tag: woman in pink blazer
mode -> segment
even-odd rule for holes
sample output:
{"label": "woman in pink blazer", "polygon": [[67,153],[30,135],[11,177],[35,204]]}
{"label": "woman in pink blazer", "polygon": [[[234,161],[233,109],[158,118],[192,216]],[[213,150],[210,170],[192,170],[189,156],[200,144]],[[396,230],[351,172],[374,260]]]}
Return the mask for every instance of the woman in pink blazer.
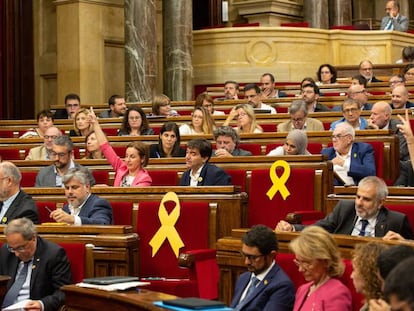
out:
{"label": "woman in pink blazer", "polygon": [[344,270],[344,265],[340,256],[336,243],[329,233],[322,228],[317,226],[309,226],[302,231],[299,237],[291,241],[289,247],[295,253],[296,259],[294,260],[299,270],[303,275],[307,283],[299,287],[297,291],[293,311],[326,311],[330,310],[335,311],[352,311],[352,297],[349,289],[338,279],[342,274]]}
{"label": "woman in pink blazer", "polygon": [[102,129],[92,108],[90,113],[91,123],[102,152],[115,171],[115,175],[114,186],[120,187],[143,186],[149,186],[152,184],[152,180],[147,170],[144,168],[148,162],[148,151],[146,146],[144,143],[137,141],[129,143],[127,146],[124,160],[121,159],[115,152],[109,143],[107,138]]}

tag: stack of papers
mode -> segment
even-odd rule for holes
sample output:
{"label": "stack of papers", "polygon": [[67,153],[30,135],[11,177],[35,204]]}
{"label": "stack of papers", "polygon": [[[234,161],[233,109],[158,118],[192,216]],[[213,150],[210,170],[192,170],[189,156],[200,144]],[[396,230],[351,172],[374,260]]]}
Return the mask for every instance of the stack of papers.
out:
{"label": "stack of papers", "polygon": [[102,285],[86,283],[85,282],[77,283],[76,286],[87,288],[91,288],[108,291],[113,291],[130,289],[131,288],[145,286],[151,284],[148,282],[144,282],[134,281],[132,282],[128,282],[118,283],[106,285]]}

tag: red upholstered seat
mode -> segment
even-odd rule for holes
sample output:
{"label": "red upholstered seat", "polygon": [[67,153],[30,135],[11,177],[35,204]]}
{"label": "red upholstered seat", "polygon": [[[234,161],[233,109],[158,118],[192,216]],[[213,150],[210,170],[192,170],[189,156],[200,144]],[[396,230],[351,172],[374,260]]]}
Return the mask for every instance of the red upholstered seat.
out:
{"label": "red upholstered seat", "polygon": [[18,131],[8,130],[0,130],[0,138],[11,138],[18,137],[19,135]]}
{"label": "red upholstered seat", "polygon": [[[275,132],[277,131],[277,127],[276,124],[272,123],[267,123],[263,124],[260,124],[260,125],[262,128],[264,132]],[[279,113],[279,109],[278,107],[278,111]]]}
{"label": "red upholstered seat", "polygon": [[307,28],[309,27],[309,23],[307,22],[284,22],[286,23],[281,23],[280,26],[283,27],[298,27]]}
{"label": "red upholstered seat", "polygon": [[383,174],[384,156],[384,143],[380,141],[369,141],[371,142],[366,142],[369,143],[373,147],[374,151],[375,162],[376,170],[376,176],[383,178]]}
{"label": "red upholstered seat", "polygon": [[239,143],[239,148],[249,151],[253,154],[251,155],[255,155],[257,156],[262,155],[261,148],[262,147],[261,144],[257,143],[241,143],[240,145]]}
{"label": "red upholstered seat", "polygon": [[229,169],[225,172],[231,176],[232,185],[239,186],[241,187],[241,191],[244,192],[246,192],[246,187],[247,181],[246,170],[244,169]]}
{"label": "red upholstered seat", "polygon": [[118,129],[116,128],[102,128],[103,132],[108,136],[117,136],[118,134]]}
{"label": "red upholstered seat", "polygon": [[55,222],[54,220],[49,217],[50,213],[50,211],[52,211],[56,209],[56,204],[55,202],[43,201],[36,201],[37,210],[38,210],[39,221],[40,225],[42,223],[51,222]]}
{"label": "red upholstered seat", "polygon": [[389,204],[385,203],[385,206],[391,210],[397,211],[403,213],[407,216],[407,217],[412,229],[413,228],[414,230],[414,202],[412,205],[408,205],[400,204],[401,205],[393,204]]}
{"label": "red upholstered seat", "polygon": [[[215,238],[215,226],[210,221],[215,222],[215,213],[208,203],[192,202],[181,202],[181,207],[179,217],[173,225],[184,245],[179,251],[181,257],[191,254],[195,259],[194,263],[187,269],[179,268],[178,259],[168,239],[164,240],[157,252],[152,256],[153,249],[149,243],[161,227],[161,223],[158,215],[160,202],[140,202],[137,214],[136,228],[140,238],[139,267],[139,273],[141,278],[164,278],[168,280],[150,280],[151,284],[148,288],[152,290],[159,291],[183,297],[199,297],[209,299],[214,299],[218,297],[218,288],[219,272],[216,260],[216,250],[209,249],[212,233]],[[164,205],[169,214],[177,207],[173,201],[167,201]]]}
{"label": "red upholstered seat", "polygon": [[68,258],[71,265],[72,279],[73,283],[79,283],[85,278],[85,274],[86,250],[85,244],[79,243],[58,243],[61,247],[65,249]]}
{"label": "red upholstered seat", "polygon": [[23,154],[21,156],[20,150],[16,148],[1,148],[0,151],[0,155],[2,160],[19,160],[23,158],[24,158],[24,150],[22,150]]}
{"label": "red upholstered seat", "polygon": [[132,202],[126,202],[112,201],[110,202],[113,212],[113,224],[116,225],[129,225],[133,226],[134,224],[134,219],[133,215],[134,205]]}
{"label": "red upholstered seat", "polygon": [[335,25],[330,27],[332,28],[330,29],[346,30],[356,30],[356,27],[352,25]]}
{"label": "red upholstered seat", "polygon": [[98,184],[102,184],[109,185],[109,172],[106,170],[98,170],[94,169],[96,170],[92,170],[92,173],[95,179],[97,185]]}
{"label": "red upholstered seat", "polygon": [[29,171],[21,171],[22,178],[20,183],[21,187],[34,187],[37,174],[37,172]]}
{"label": "red upholstered seat", "polygon": [[[249,200],[248,204],[249,210],[249,215],[248,219],[249,227],[256,224],[263,224],[268,226],[274,228],[278,221],[285,219],[287,214],[298,210],[314,210],[314,191],[315,169],[291,168],[290,176],[285,184],[290,194],[285,201],[282,197],[280,192],[276,192],[271,200],[266,194],[273,185],[269,175],[269,170],[263,169],[252,170],[249,189]],[[283,170],[282,168],[277,168],[277,175],[281,178]]]}
{"label": "red upholstered seat", "polygon": [[115,152],[119,157],[123,158],[125,157],[126,147],[127,146],[112,146],[112,147]]}
{"label": "red upholstered seat", "polygon": [[173,170],[150,170],[149,173],[152,179],[152,186],[177,186],[178,184],[178,178],[177,171]]}

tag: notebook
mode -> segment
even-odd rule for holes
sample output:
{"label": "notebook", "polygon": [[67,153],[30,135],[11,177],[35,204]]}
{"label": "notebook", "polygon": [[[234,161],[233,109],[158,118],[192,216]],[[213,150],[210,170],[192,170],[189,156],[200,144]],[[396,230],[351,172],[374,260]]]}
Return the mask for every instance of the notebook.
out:
{"label": "notebook", "polygon": [[220,301],[211,300],[189,297],[191,298],[181,298],[169,300],[164,300],[162,301],[165,306],[169,306],[167,305],[190,309],[197,310],[209,309],[222,308],[226,307],[225,303]]}
{"label": "notebook", "polygon": [[85,278],[82,283],[86,283],[98,285],[109,285],[118,283],[135,282],[139,281],[139,277],[125,276],[108,276],[104,277],[87,278]]}

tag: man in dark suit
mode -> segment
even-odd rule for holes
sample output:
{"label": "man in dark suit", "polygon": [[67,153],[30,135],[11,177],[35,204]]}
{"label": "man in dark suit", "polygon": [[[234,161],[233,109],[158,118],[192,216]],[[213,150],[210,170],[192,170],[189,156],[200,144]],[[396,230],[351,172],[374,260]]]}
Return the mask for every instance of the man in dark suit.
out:
{"label": "man in dark suit", "polygon": [[208,163],[209,160],[212,154],[212,146],[210,142],[205,139],[195,139],[187,142],[186,157],[186,167],[189,169],[183,173],[180,184],[182,186],[208,186],[227,185],[231,185],[231,177],[222,169],[214,165]]}
{"label": "man in dark suit", "polygon": [[359,67],[359,71],[362,76],[366,79],[368,83],[375,82],[381,82],[383,81],[378,79],[374,76],[373,71],[373,65],[371,61],[369,60],[364,60],[360,62]]}
{"label": "man in dark suit", "polygon": [[[64,304],[64,293],[60,291],[60,287],[72,283],[72,279],[70,265],[64,249],[53,243],[45,240],[37,236],[34,224],[28,218],[19,218],[11,221],[7,226],[4,231],[7,243],[3,244],[0,250],[0,275],[9,275],[11,278],[7,285],[7,291],[2,307],[24,300],[29,300],[25,306],[25,310],[35,310],[54,311]],[[19,282],[19,275],[24,282],[18,286],[13,284]],[[17,290],[12,289],[17,286]]]}
{"label": "man in dark suit", "polygon": [[50,217],[56,221],[75,225],[92,224],[109,225],[113,223],[112,209],[110,203],[104,199],[90,193],[90,181],[88,171],[86,168],[75,168],[66,173],[63,177],[63,182],[65,189],[65,195],[68,201],[68,203],[61,209],[57,209],[51,212]]}
{"label": "man in dark suit", "polygon": [[241,253],[244,259],[244,263],[249,271],[242,274],[236,282],[234,296],[230,306],[235,310],[244,311],[252,310],[277,311],[283,311],[292,310],[295,296],[295,289],[290,279],[275,261],[278,248],[278,244],[275,232],[263,225],[256,225],[249,230],[242,239],[242,248]]}
{"label": "man in dark suit", "polygon": [[65,101],[64,99],[65,105],[65,109],[60,109],[55,112],[54,117],[56,119],[73,119],[77,111],[81,108],[80,99],[79,95],[75,94],[69,94],[65,96]]}
{"label": "man in dark suit", "polygon": [[[74,155],[73,154],[74,145],[70,137],[66,135],[62,135],[55,138],[53,142],[52,150],[49,154],[50,158],[53,162],[53,164],[42,168],[36,176],[35,187],[63,187],[62,176],[70,169],[83,167],[80,165],[75,163],[73,160]],[[92,187],[96,183],[93,175],[89,172]]]}
{"label": "man in dark suit", "polygon": [[12,162],[1,162],[0,165],[0,224],[6,224],[13,219],[24,217],[31,219],[34,223],[38,223],[38,211],[34,200],[30,196],[20,189],[21,174],[18,168]]}
{"label": "man in dark suit", "polygon": [[[370,176],[361,180],[359,184],[356,196],[355,201],[345,200],[341,201],[337,204],[332,212],[323,219],[314,224],[322,227],[331,233],[344,234],[349,234],[355,236],[368,236],[383,237],[389,231],[393,231],[398,233],[406,239],[411,239],[413,235],[411,227],[405,214],[389,210],[384,205],[388,192],[388,188],[384,181],[375,176]],[[302,225],[291,225],[285,221],[281,221],[276,225],[276,230],[285,231],[300,231],[305,227]]]}

